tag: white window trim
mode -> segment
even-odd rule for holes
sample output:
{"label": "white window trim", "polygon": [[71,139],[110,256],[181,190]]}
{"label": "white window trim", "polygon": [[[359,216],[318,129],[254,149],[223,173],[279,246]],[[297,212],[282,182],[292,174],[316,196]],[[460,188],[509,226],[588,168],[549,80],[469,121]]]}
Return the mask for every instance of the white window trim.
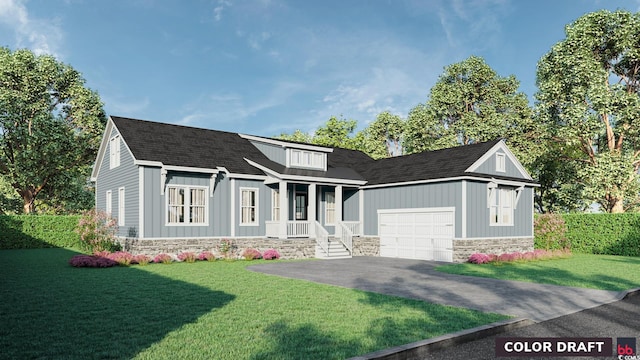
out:
{"label": "white window trim", "polygon": [[119,135],[115,135],[110,139],[109,146],[110,155],[109,159],[109,163],[110,169],[116,168],[116,167],[120,166],[121,148],[120,142],[121,143]]}
{"label": "white window trim", "polygon": [[[489,226],[514,226],[515,208],[516,190],[507,188],[498,187],[489,189],[488,199],[489,217]],[[502,194],[507,192],[511,193],[509,196],[511,204],[504,204]],[[509,211],[509,222],[502,222],[504,213],[504,211]],[[495,223],[492,214],[492,208],[495,208],[497,218]]]}
{"label": "white window trim", "polygon": [[125,188],[121,186],[118,190],[118,226],[125,226],[125,210],[126,206],[125,199]]}
{"label": "white window trim", "polygon": [[[250,187],[239,187],[239,212],[240,210],[239,219],[239,225],[244,227],[245,226],[259,226],[259,189]],[[253,222],[243,222],[242,212],[244,208],[242,200],[242,194],[246,191],[250,191],[255,193],[255,218]]]}
{"label": "white window trim", "polygon": [[[208,187],[204,186],[182,185],[168,185],[165,194],[165,205],[164,209],[165,215],[165,226],[177,227],[190,226],[209,226],[209,204]],[[185,222],[169,222],[169,218],[168,214],[169,208],[169,200],[170,188],[180,188],[184,189],[185,195],[185,200],[183,206],[183,210]],[[204,223],[191,223],[189,217],[189,208],[191,207],[190,190],[193,189],[201,189],[205,191],[204,218]]]}
{"label": "white window trim", "polygon": [[105,212],[110,216],[112,216],[112,192],[111,190],[107,190],[105,194]]}
{"label": "white window trim", "polygon": [[[325,225],[336,225],[336,203],[335,192],[326,192],[325,195]],[[329,222],[329,215],[328,217],[329,210],[333,210],[333,221]],[[333,198],[333,202],[329,202],[328,200],[330,194]],[[330,208],[329,206],[331,203],[332,207]]]}
{"label": "white window trim", "polygon": [[498,172],[506,172],[506,154],[502,153],[496,153],[496,166],[495,170]]}
{"label": "white window trim", "polygon": [[[286,155],[286,166],[291,167],[317,170],[326,171],[327,157],[326,153],[300,149],[292,148],[288,148]],[[308,156],[309,162],[302,161],[306,154]],[[294,156],[294,153],[298,153],[298,156]],[[297,158],[297,162],[293,160]]]}

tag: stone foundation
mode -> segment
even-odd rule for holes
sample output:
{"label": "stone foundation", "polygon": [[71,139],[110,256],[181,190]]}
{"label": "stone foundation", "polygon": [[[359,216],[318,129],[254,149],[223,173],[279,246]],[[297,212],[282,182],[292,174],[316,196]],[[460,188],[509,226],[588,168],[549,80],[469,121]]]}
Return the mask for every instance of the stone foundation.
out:
{"label": "stone foundation", "polygon": [[254,248],[262,252],[272,248],[277,250],[281,256],[281,259],[290,259],[315,258],[315,248],[316,244],[315,239],[282,239],[260,238],[205,238],[201,239],[183,238],[151,239],[129,238],[119,240],[124,250],[134,254],[145,254],[153,256],[162,253],[166,253],[176,255],[182,252],[190,251],[198,253],[204,251],[211,251],[219,256],[222,255],[218,249],[221,241],[224,239],[231,240],[233,245],[230,256],[234,258],[240,258],[243,251],[247,248]]}
{"label": "stone foundation", "polygon": [[476,253],[496,254],[499,255],[504,253],[533,251],[534,243],[533,237],[531,238],[520,238],[480,239],[475,239],[453,240],[453,262],[466,262],[471,254]]}
{"label": "stone foundation", "polygon": [[380,256],[380,242],[379,237],[353,237],[353,256]]}

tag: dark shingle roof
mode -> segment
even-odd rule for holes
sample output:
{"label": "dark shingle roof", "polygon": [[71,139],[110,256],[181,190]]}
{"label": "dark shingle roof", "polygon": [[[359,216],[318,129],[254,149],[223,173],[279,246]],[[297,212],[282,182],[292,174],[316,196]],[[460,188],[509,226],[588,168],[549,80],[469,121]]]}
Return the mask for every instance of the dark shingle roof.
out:
{"label": "dark shingle roof", "polygon": [[[492,177],[487,175],[465,172],[470,166],[500,141],[500,140],[408,155],[374,160],[361,151],[335,148],[328,154],[327,171],[320,171],[288,168],[269,159],[248,140],[235,133],[183,126],[112,116],[110,117],[136,159],[161,162],[165,165],[181,166],[214,169],[218,167],[224,167],[232,173],[263,175],[262,171],[248,163],[245,158],[280,174],[327,178],[357,180],[366,180],[368,185],[375,185],[447,178],[468,175],[479,177]],[[522,179],[513,179],[518,181],[533,182]]]}

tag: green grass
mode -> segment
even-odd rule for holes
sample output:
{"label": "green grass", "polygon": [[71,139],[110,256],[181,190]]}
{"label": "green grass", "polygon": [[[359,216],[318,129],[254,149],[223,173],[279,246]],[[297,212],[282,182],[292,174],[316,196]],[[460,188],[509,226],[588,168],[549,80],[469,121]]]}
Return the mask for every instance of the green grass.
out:
{"label": "green grass", "polygon": [[205,262],[98,269],[70,267],[66,261],[76,253],[66,249],[0,250],[0,358],[5,359],[170,359],[342,359],[504,319],[502,315],[490,314],[292,279],[286,279],[248,271],[245,267],[256,262]]}
{"label": "green grass", "polygon": [[618,291],[640,287],[640,257],[630,257],[603,255],[573,254],[570,258],[538,261],[495,264],[484,264],[480,265],[467,263],[440,266],[435,269],[444,272],[454,274],[494,278],[576,287]]}

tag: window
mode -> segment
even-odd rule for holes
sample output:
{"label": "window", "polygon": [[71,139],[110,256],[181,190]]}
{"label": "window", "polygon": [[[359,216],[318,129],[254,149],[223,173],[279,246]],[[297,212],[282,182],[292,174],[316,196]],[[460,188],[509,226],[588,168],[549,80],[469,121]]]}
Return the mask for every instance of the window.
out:
{"label": "window", "polygon": [[206,224],[206,215],[207,203],[206,188],[200,187],[174,186],[168,186],[167,213],[167,222],[170,224]]}
{"label": "window", "polygon": [[307,220],[307,193],[297,192],[296,191],[295,198],[295,220]]}
{"label": "window", "polygon": [[112,192],[113,191],[109,190],[107,191],[106,192],[106,198],[105,203],[106,201],[105,209],[106,213],[110,216],[112,215]]}
{"label": "window", "polygon": [[501,172],[505,172],[506,170],[506,158],[504,153],[496,153],[496,171]]}
{"label": "window", "polygon": [[251,226],[258,226],[258,218],[257,214],[258,208],[258,189],[252,188],[240,188],[241,196],[241,220],[240,225]]}
{"label": "window", "polygon": [[122,187],[118,189],[118,226],[124,226],[125,224],[125,189],[126,188]]}
{"label": "window", "polygon": [[273,189],[272,190],[272,213],[271,220],[274,221],[279,221],[280,219],[280,197],[279,190]]}
{"label": "window", "polygon": [[327,192],[325,195],[325,224],[335,224],[335,193],[331,192]]}
{"label": "window", "polygon": [[110,168],[114,168],[119,166],[120,164],[120,136],[117,135],[110,139]]}
{"label": "window", "polygon": [[515,190],[502,188],[494,188],[489,190],[490,194],[489,198],[490,204],[490,225],[513,225],[515,194]]}
{"label": "window", "polygon": [[299,167],[312,168],[321,170],[325,170],[325,154],[317,152],[308,151],[296,149],[289,149],[290,154],[289,165],[295,167]]}

